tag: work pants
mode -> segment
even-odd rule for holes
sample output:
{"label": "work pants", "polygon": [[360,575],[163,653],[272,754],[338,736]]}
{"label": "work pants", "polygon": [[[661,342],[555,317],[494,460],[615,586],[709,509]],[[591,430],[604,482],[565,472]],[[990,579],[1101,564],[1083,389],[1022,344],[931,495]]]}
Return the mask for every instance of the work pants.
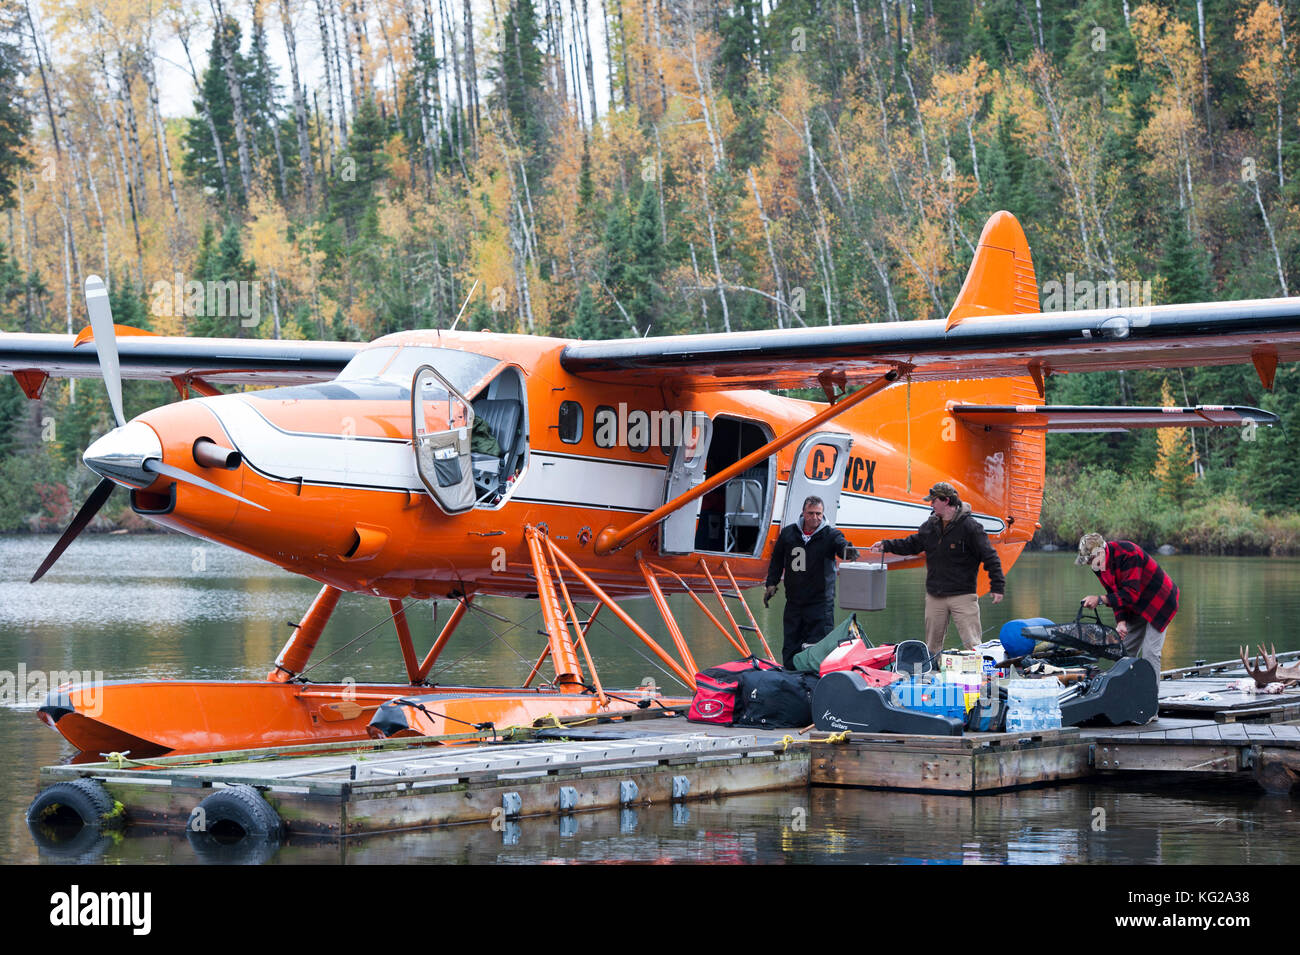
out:
{"label": "work pants", "polygon": [[925,641],[929,652],[932,656],[942,651],[950,618],[955,625],[964,649],[972,649],[980,642],[981,630],[981,619],[978,597],[976,593],[939,597],[927,593],[925,607]]}
{"label": "work pants", "polygon": [[783,616],[784,637],[782,657],[783,666],[790,671],[794,669],[793,659],[805,646],[819,642],[834,628],[834,597],[824,601],[808,604],[798,604],[787,601]]}
{"label": "work pants", "polygon": [[1154,667],[1158,679],[1161,672],[1162,651],[1167,631],[1156,630],[1154,626],[1144,621],[1140,626],[1130,629],[1127,635],[1122,638],[1125,655],[1145,659]]}

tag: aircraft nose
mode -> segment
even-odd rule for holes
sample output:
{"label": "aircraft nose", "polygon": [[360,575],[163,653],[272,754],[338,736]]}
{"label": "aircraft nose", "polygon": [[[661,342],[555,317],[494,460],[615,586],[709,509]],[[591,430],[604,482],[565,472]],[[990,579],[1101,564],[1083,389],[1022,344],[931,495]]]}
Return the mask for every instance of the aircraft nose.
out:
{"label": "aircraft nose", "polygon": [[146,469],[145,461],[162,461],[162,449],[160,440],[152,428],[141,422],[133,421],[115,429],[96,440],[83,454],[83,463],[99,475],[127,488],[145,488],[157,480],[157,474]]}

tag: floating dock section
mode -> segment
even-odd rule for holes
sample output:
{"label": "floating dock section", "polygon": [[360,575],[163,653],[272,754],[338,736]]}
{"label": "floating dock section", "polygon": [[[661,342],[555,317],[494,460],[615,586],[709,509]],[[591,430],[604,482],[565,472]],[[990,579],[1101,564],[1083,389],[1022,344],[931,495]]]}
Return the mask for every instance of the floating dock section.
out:
{"label": "floating dock section", "polygon": [[1227,680],[1188,679],[1161,683],[1161,718],[1145,725],[943,737],[890,734],[850,734],[846,740],[821,734],[707,726],[689,723],[679,711],[652,711],[596,722],[589,718],[518,731],[508,740],[469,734],[435,740],[411,738],[223,753],[44,767],[40,774],[40,789],[80,778],[96,779],[122,807],[128,824],[182,829],[199,803],[225,787],[252,786],[278,814],[290,833],[334,838],[462,823],[502,821],[521,817],[694,800],[813,785],[977,795],[1138,772],[1206,774],[1213,777],[1252,777],[1269,792],[1290,792],[1300,775],[1300,693],[1234,699]]}
{"label": "floating dock section", "polygon": [[650,721],[658,732],[619,733],[617,720],[604,735],[585,728],[540,730],[536,741],[472,745],[442,745],[420,740],[392,740],[341,750],[338,744],[214,755],[47,767],[41,770],[41,787],[86,776],[98,780],[125,809],[130,822],[168,828],[184,828],[194,808],[217,788],[244,784],[256,788],[293,832],[328,836],[351,835],[654,803],[665,803],[808,785],[809,748],[785,745],[783,733],[725,730],[705,732],[679,718]]}

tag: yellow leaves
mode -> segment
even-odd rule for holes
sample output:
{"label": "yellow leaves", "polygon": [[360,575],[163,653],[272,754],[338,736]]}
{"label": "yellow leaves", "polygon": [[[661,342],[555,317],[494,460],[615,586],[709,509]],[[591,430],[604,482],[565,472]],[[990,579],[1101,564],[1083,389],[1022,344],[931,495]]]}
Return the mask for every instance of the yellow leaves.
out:
{"label": "yellow leaves", "polygon": [[953,266],[950,246],[942,221],[933,216],[916,223],[909,232],[893,236],[893,243],[913,267],[900,271],[900,279],[913,303],[912,312],[919,318],[928,318],[933,304],[931,289],[938,287],[944,276]]}
{"label": "yellow leaves", "polygon": [[[1033,83],[1025,76],[1010,71],[997,74],[993,87],[993,113],[1008,116],[1013,122],[1013,134],[1022,142],[1031,143],[1049,135],[1049,119]],[[1059,83],[1059,79],[1049,73],[1050,65],[1036,54],[1031,63],[1031,74],[1037,75],[1040,83],[1044,81]]]}
{"label": "yellow leaves", "polygon": [[[1157,458],[1153,473],[1163,495],[1175,501],[1180,499],[1185,488],[1192,483],[1193,475],[1190,468],[1193,458],[1189,438],[1189,428],[1159,428],[1157,432]],[[1174,407],[1174,402],[1169,383],[1167,379],[1162,382],[1161,403],[1163,407]]]}
{"label": "yellow leaves", "polygon": [[1168,76],[1173,85],[1168,92],[1179,100],[1180,105],[1192,96],[1199,70],[1199,57],[1194,42],[1191,28],[1187,23],[1171,18],[1165,10],[1152,4],[1144,4],[1132,12],[1131,30],[1139,60],[1142,64]]}
{"label": "yellow leaves", "polygon": [[1274,103],[1285,89],[1287,78],[1295,59],[1290,46],[1283,49],[1282,35],[1293,35],[1284,20],[1282,11],[1268,0],[1261,0],[1248,18],[1236,30],[1236,39],[1243,45],[1245,57],[1238,72],[1253,94]]}
{"label": "yellow leaves", "polygon": [[920,104],[922,112],[928,120],[946,128],[972,121],[982,108],[986,96],[992,87],[988,74],[987,65],[977,53],[968,62],[965,68],[959,72],[939,70],[932,77],[932,95]]}
{"label": "yellow leaves", "polygon": [[1132,31],[1139,60],[1161,83],[1160,91],[1151,101],[1151,118],[1139,137],[1139,143],[1154,156],[1150,167],[1156,175],[1173,177],[1177,183],[1181,199],[1189,174],[1191,142],[1198,132],[1199,120],[1193,108],[1199,65],[1199,55],[1195,47],[1190,26],[1169,16],[1167,12],[1153,5],[1142,5],[1132,14]]}
{"label": "yellow leaves", "polygon": [[390,182],[404,182],[409,181],[411,173],[411,162],[409,153],[400,134],[394,133],[385,144],[385,152],[388,158],[389,173],[388,178]]}
{"label": "yellow leaves", "polygon": [[609,114],[605,119],[605,136],[602,140],[593,137],[591,158],[593,174],[597,181],[608,188],[625,181],[629,172],[640,169],[642,159],[653,152],[653,142],[647,140],[640,123],[640,116],[634,108]]}
{"label": "yellow leaves", "polygon": [[288,238],[288,221],[283,209],[274,199],[263,195],[255,195],[249,201],[246,247],[246,254],[254,263],[260,274],[269,275],[273,268],[282,281],[291,280],[302,272],[303,262],[297,246]]}
{"label": "yellow leaves", "polygon": [[1138,144],[1153,156],[1151,167],[1154,172],[1177,176],[1179,172],[1178,165],[1182,157],[1181,138],[1196,126],[1197,118],[1188,107],[1173,102],[1163,102],[1153,112],[1149,121],[1138,137]]}

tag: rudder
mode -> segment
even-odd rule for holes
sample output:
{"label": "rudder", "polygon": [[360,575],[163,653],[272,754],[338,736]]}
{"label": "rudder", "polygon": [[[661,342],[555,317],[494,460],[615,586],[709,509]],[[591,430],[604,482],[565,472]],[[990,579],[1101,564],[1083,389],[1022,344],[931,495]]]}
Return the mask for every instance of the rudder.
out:
{"label": "rudder", "polygon": [[1017,219],[1010,212],[1000,211],[990,217],[983,230],[967,277],[947,318],[946,330],[950,330],[967,317],[1038,313],[1040,309],[1035,271],[1026,237]]}

